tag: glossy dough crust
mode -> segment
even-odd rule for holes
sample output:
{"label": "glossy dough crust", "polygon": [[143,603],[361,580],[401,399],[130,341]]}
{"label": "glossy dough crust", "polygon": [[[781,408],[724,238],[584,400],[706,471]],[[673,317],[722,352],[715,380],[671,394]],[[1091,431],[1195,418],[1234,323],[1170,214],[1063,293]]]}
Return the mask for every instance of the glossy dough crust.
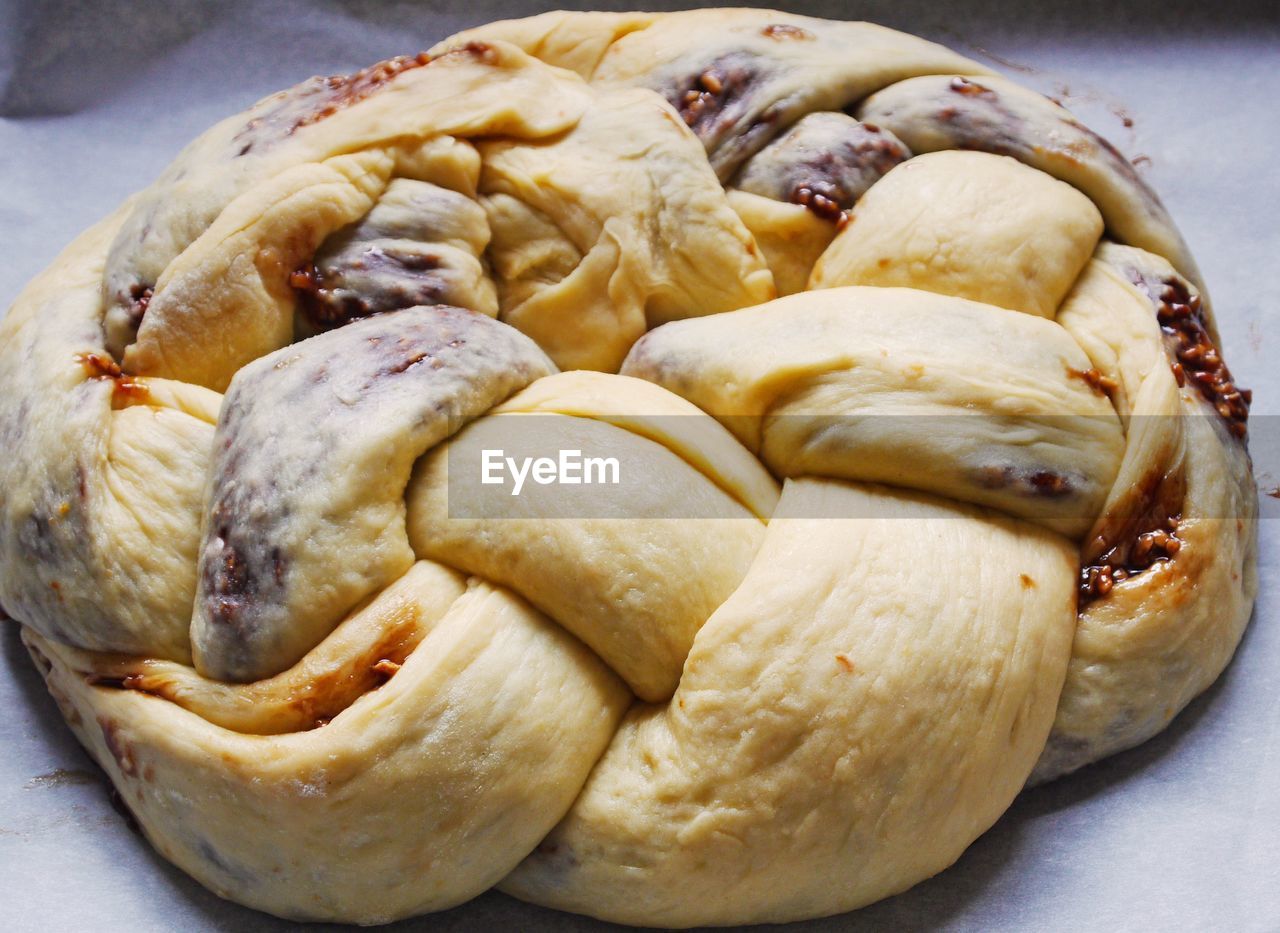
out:
{"label": "glossy dough crust", "polygon": [[[1126,160],[1061,108],[934,44],[867,24],[825,22],[771,11],[712,10],[667,14],[552,14],[487,26],[352,76],[310,80],[210,129],[147,190],[77,240],[23,292],[0,326],[0,594],[73,731],[107,772],[155,848],[220,895],[285,917],[377,923],[448,907],[495,886],[531,901],[621,922],[671,926],[793,920],[847,911],[904,889],[950,865],[1030,781],[1048,780],[1149,738],[1217,677],[1237,646],[1256,594],[1255,495],[1246,443],[1249,394],[1231,382],[1198,272],[1166,211]],[[548,445],[616,450],[645,477],[615,516],[583,516],[543,491],[488,513],[483,489],[448,467],[533,425]]]}

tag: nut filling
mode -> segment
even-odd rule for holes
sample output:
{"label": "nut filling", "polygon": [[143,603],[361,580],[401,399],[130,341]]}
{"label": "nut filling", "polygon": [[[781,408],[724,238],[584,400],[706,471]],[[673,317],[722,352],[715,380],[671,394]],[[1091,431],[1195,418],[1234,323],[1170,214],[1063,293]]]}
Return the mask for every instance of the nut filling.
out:
{"label": "nut filling", "polygon": [[301,128],[317,123],[371,96],[404,72],[428,65],[446,55],[467,55],[482,60],[491,60],[493,52],[490,46],[479,42],[471,42],[435,57],[423,51],[416,55],[395,57],[347,75],[317,76],[265,100],[254,110],[255,114],[232,140],[239,145],[236,156],[246,156],[261,143],[268,143],[290,136]]}
{"label": "nut filling", "polygon": [[1171,368],[1179,386],[1184,386],[1189,380],[1223,420],[1233,437],[1244,441],[1247,435],[1247,421],[1253,391],[1237,387],[1227,366],[1207,329],[1200,296],[1191,294],[1185,282],[1175,276],[1154,280],[1131,268],[1130,280],[1146,293],[1155,307],[1171,360]]}
{"label": "nut filling", "polygon": [[1117,584],[1138,575],[1159,563],[1172,560],[1181,549],[1182,541],[1177,534],[1182,520],[1181,511],[1185,489],[1183,481],[1173,475],[1158,475],[1144,483],[1139,492],[1139,502],[1146,503],[1113,531],[1105,530],[1086,545],[1080,573],[1078,609],[1082,611],[1095,600],[1108,595]]}
{"label": "nut filling", "polygon": [[755,69],[746,64],[744,55],[727,55],[706,68],[678,98],[672,101],[685,123],[704,141],[735,120],[746,109],[748,93],[757,76]]}
{"label": "nut filling", "polygon": [[433,58],[424,52],[414,56],[399,56],[351,74],[312,78],[263,102],[264,106],[235,137],[234,142],[240,144],[236,156],[248,155],[261,143],[274,141],[291,135],[299,129],[318,122],[368,97],[403,72],[429,64]]}
{"label": "nut filling", "polygon": [[110,380],[113,384],[112,404],[114,408],[124,407],[130,403],[143,401],[150,395],[145,381],[123,372],[120,366],[108,355],[91,352],[76,355],[75,359],[84,368],[87,379],[98,380]]}

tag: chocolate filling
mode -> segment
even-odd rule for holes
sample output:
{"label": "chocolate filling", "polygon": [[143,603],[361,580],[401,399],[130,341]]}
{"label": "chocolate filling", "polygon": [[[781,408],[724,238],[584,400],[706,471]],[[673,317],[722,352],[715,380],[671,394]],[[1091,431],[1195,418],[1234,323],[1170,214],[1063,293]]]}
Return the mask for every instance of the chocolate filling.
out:
{"label": "chocolate filling", "polygon": [[967,110],[956,106],[947,106],[940,109],[937,115],[940,122],[946,124],[956,148],[983,151],[1015,157],[1024,156],[1028,147],[1023,137],[1023,120],[1005,107],[994,90],[965,78],[955,77],[948,84],[949,91],[965,99]]}
{"label": "chocolate filling", "polygon": [[120,736],[118,723],[108,718],[99,716],[98,722],[106,747],[116,762],[121,774],[127,776],[137,776],[138,772],[136,759],[134,755],[132,746]]}
{"label": "chocolate filling", "polygon": [[154,291],[153,287],[144,285],[140,283],[136,283],[129,288],[129,302],[127,309],[129,321],[135,332],[140,325],[145,315]]}
{"label": "chocolate filling", "polygon": [[[439,304],[443,298],[444,282],[435,273],[441,266],[434,256],[413,252],[370,246],[355,259],[345,263],[338,261],[307,264],[290,275],[290,284],[298,294],[301,311],[317,330],[331,330],[363,317],[416,306]],[[347,286],[347,280],[354,272],[373,273],[385,283],[375,291],[357,291]]]}
{"label": "chocolate filling", "polygon": [[[911,153],[894,137],[873,124],[859,124],[859,132],[835,151],[825,153],[820,157],[795,164],[801,180],[796,183],[789,197],[791,203],[801,204],[821,218],[835,222],[842,221],[855,202],[873,182],[910,157]],[[853,174],[855,168],[859,173],[860,191],[844,183],[843,176]]]}
{"label": "chocolate filling", "polygon": [[987,489],[1017,489],[1024,494],[1045,498],[1056,499],[1068,496],[1075,492],[1075,487],[1070,478],[1050,470],[1030,470],[1013,466],[1003,466],[991,465],[976,470],[973,475],[973,480],[980,486]]}

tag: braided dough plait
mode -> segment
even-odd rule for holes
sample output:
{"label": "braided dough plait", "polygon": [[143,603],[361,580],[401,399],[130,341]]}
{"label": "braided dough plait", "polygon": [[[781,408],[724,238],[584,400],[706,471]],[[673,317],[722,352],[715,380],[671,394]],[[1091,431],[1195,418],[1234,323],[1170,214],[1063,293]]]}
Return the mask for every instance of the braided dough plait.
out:
{"label": "braided dough plait", "polygon": [[[902,890],[950,865],[1029,782],[1053,778],[1152,736],[1222,671],[1238,644],[1256,593],[1255,496],[1246,444],[1249,395],[1232,382],[1194,263],[1163,207],[1121,155],[1059,107],[934,44],[877,27],[750,9],[663,14],[552,14],[473,29],[426,53],[277,93],[197,139],[154,184],[76,241],[24,291],[1,325],[0,594],[66,719],[162,853],[220,895],[285,917],[378,923],[455,905],[495,885],[528,900],[617,921],[674,926],[792,920],[849,910]],[[516,498],[480,479],[484,451],[517,445],[610,452],[628,480],[578,496],[538,483]]]}

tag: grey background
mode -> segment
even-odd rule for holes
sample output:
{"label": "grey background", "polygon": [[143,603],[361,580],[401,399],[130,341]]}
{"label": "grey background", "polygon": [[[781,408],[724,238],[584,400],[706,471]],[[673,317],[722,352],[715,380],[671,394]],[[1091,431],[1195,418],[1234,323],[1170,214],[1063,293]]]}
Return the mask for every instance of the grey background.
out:
{"label": "grey background", "polygon": [[[1226,675],[1156,740],[1064,780],[1023,794],[1001,821],[944,874],[859,913],[794,927],[805,930],[1280,930],[1280,586],[1276,575],[1280,522],[1263,521],[1262,589],[1252,627]],[[795,11],[869,19],[937,39],[1059,98],[1142,165],[1179,222],[1209,282],[1225,338],[1225,354],[1239,382],[1256,388],[1253,451],[1262,489],[1280,487],[1277,355],[1280,177],[1274,162],[1280,138],[1280,20],[1275,3],[975,2],[960,5],[880,0],[862,3],[791,3]],[[483,0],[465,3],[355,2],[13,2],[0,4],[0,308],[78,232],[153,178],[185,142],[216,120],[311,74],[351,70],[390,55],[417,51],[459,28],[499,17],[541,11],[551,5]],[[100,778],[62,723],[19,644],[15,625],[5,624],[0,639],[0,929],[283,929],[287,924],[222,901],[164,862],[113,811]],[[401,925],[406,929],[605,929],[608,925],[528,906],[493,892],[455,910]],[[1278,499],[1262,499],[1274,516]]]}

